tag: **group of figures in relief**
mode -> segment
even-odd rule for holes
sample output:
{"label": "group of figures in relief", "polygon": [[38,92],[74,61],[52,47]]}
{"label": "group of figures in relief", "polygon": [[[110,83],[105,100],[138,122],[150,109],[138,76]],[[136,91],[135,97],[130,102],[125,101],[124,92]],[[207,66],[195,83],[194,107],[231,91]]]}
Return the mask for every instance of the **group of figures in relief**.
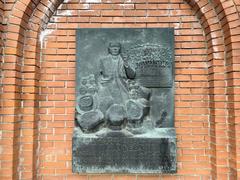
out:
{"label": "group of figures in relief", "polygon": [[134,132],[134,129],[141,128],[143,122],[149,111],[149,99],[151,95],[151,89],[142,86],[135,80],[136,73],[135,69],[128,61],[128,59],[124,59],[121,55],[121,44],[114,42],[109,44],[108,51],[108,55],[100,59],[99,74],[91,74],[88,76],[81,78],[80,85],[79,94],[77,98],[76,113],[76,121],[83,132],[88,133],[99,131],[100,127],[105,127],[114,130],[128,129],[130,131]]}

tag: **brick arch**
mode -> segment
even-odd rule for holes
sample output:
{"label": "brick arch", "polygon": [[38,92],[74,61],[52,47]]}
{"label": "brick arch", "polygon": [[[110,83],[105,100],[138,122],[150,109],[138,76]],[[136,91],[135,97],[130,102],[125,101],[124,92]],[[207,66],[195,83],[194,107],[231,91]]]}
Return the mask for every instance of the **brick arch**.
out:
{"label": "brick arch", "polygon": [[[216,26],[216,22],[218,22],[216,15],[214,12],[214,11],[210,5],[208,4],[202,4],[201,8],[204,7],[211,10],[207,11],[209,13],[209,17],[207,19],[203,12],[199,11],[200,8],[196,8],[197,6],[195,5],[197,4],[192,2],[192,7],[196,7],[195,11],[198,17],[201,21],[201,23],[206,27],[204,28],[207,35],[207,40],[209,43],[209,48],[213,49],[209,52],[209,60],[211,60],[212,61],[218,59],[219,61],[220,57],[222,61],[224,60],[223,53],[223,48],[221,49],[217,49],[213,50],[214,45],[212,43],[212,39],[218,39],[216,38],[222,37],[221,29],[220,24],[217,24]],[[212,35],[211,32],[215,32],[218,31],[218,35],[217,36]],[[222,42],[217,44],[217,45],[221,44],[223,47],[223,40]],[[211,155],[215,157],[216,157],[215,153]],[[34,39],[37,39],[36,33]],[[212,57],[217,56],[217,58],[215,59]],[[216,147],[212,147],[215,149],[216,149]],[[212,30],[212,26],[213,24],[213,28]],[[38,35],[40,33],[39,31]],[[38,18],[41,19],[43,18]],[[38,19],[37,17],[36,19]],[[213,36],[213,38],[211,37]],[[211,128],[213,128],[212,126]],[[201,5],[201,2],[200,3]],[[214,172],[213,173],[214,175]]]}
{"label": "brick arch", "polygon": [[237,129],[239,126],[239,122],[237,117],[239,116],[237,104],[238,99],[237,92],[233,89],[239,86],[238,80],[239,82],[238,74],[240,69],[239,64],[239,58],[240,54],[239,52],[240,42],[239,38],[240,26],[240,21],[239,2],[238,0],[228,1],[223,1],[215,0],[215,4],[220,21],[223,30],[225,42],[226,52],[225,56],[226,56],[225,66],[226,78],[225,76],[226,82],[226,93],[228,98],[227,109],[227,115],[228,113],[227,120],[229,129],[228,130],[229,141],[231,142],[229,148],[229,163],[231,174],[231,178],[240,177],[239,168],[239,164],[240,160],[238,155],[239,151],[239,143],[237,142],[237,138],[239,135]]}
{"label": "brick arch", "polygon": [[2,122],[4,122],[3,128],[6,134],[4,137],[6,142],[3,147],[8,152],[4,152],[8,160],[9,165],[3,169],[8,173],[4,174],[3,172],[3,178],[5,179],[9,178],[18,179],[19,177],[17,172],[18,168],[14,165],[19,163],[19,146],[18,146],[20,135],[20,124],[21,118],[20,114],[21,99],[20,95],[21,93],[20,89],[21,85],[20,81],[21,75],[21,64],[22,52],[24,40],[24,33],[30,16],[35,7],[33,2],[29,1],[16,1],[14,6],[14,10],[10,14],[8,20],[8,25],[4,31],[4,37],[5,39],[3,48],[2,69],[2,76],[3,92],[1,95],[2,116]]}
{"label": "brick arch", "polygon": [[[34,106],[31,101],[31,100],[35,99],[35,95],[29,92],[28,86],[24,88],[25,84],[32,85],[32,80],[27,80],[30,75],[28,72],[32,72],[33,68],[30,66],[34,64],[34,60],[31,62],[22,62],[25,37],[25,32],[29,29],[33,29],[34,25],[30,27],[28,26],[29,20],[33,15],[33,13],[37,8],[40,1],[25,0],[21,1],[16,1],[13,6],[11,12],[8,17],[8,25],[4,33],[5,40],[3,49],[2,68],[2,84],[4,85],[3,92],[1,95],[1,104],[3,117],[1,117],[4,123],[3,128],[6,132],[6,138],[4,135],[6,142],[3,147],[7,150],[6,154],[8,155],[9,163],[10,165],[5,169],[7,173],[3,175],[4,178],[23,179],[33,177],[32,173],[33,167],[33,156],[28,154],[33,154],[31,150],[33,145],[33,140],[28,138],[35,134],[33,131],[34,127],[33,118],[29,116],[27,112],[33,112],[33,109],[28,106]],[[17,172],[23,169],[21,168],[29,168],[23,174]],[[21,155],[20,148],[26,150],[24,155]],[[23,103],[29,108],[21,108],[21,103]],[[26,158],[22,161],[18,158],[22,156]],[[15,164],[25,164],[18,169],[18,165]],[[48,1],[43,0],[41,4],[46,4]],[[22,91],[26,91],[28,93],[21,94]],[[26,138],[23,134],[27,134]],[[21,146],[19,142],[23,143]],[[22,121],[23,117],[25,121]]]}
{"label": "brick arch", "polygon": [[[20,139],[22,145],[24,145],[24,142],[29,143],[29,141],[26,142],[25,139],[31,138],[32,145],[31,149],[25,148],[21,148],[20,156],[28,159],[26,152],[31,152],[33,155],[31,159],[28,163],[19,163],[19,167],[22,169],[26,169],[26,171],[21,171],[23,177],[25,173],[28,178],[36,179],[37,172],[36,170],[38,164],[34,163],[38,161],[37,157],[37,153],[38,128],[38,116],[35,115],[39,113],[38,108],[38,104],[37,102],[39,98],[38,94],[39,92],[39,75],[40,67],[39,63],[40,59],[40,51],[41,47],[39,39],[40,37],[40,32],[44,29],[50,18],[56,9],[62,1],[55,1],[49,1],[45,3],[40,1],[38,5],[34,11],[31,18],[29,20],[28,26],[30,31],[26,33],[25,41],[25,45],[23,49],[24,53],[24,65],[22,75],[22,79],[26,76],[30,75],[29,82],[22,84],[22,95],[23,93],[22,101],[29,102],[21,109],[24,113],[23,119],[27,119],[31,123],[31,127],[34,127],[30,136],[25,136]],[[24,95],[28,95],[30,94],[34,96],[31,99],[25,98]],[[29,86],[34,87],[29,89]]]}
{"label": "brick arch", "polygon": [[[211,108],[215,109],[215,105],[218,103],[214,95],[215,94],[219,94],[218,92],[214,92],[216,88],[214,82],[219,82],[222,80],[211,74],[215,74],[215,69],[220,67],[224,68],[224,60],[225,62],[224,53],[225,49],[224,44],[223,34],[221,30],[221,26],[214,8],[208,3],[204,1],[200,1],[199,3],[193,2],[191,1],[190,3],[192,7],[197,8],[198,16],[204,25],[205,24],[205,29],[208,46],[209,50],[208,52],[209,70],[209,86],[210,106],[210,110]],[[216,142],[216,139],[220,134],[216,128],[217,118],[218,120],[219,116],[216,111],[210,111],[210,120],[211,142],[211,149],[213,150],[211,156],[212,170],[212,174],[213,178],[217,176],[217,171],[222,172],[217,165],[217,161],[221,161],[221,156],[217,155],[218,150],[217,150],[220,145]],[[225,162],[224,166],[226,169],[228,162]],[[222,72],[220,76],[223,76],[224,72]],[[225,171],[223,176],[227,176]],[[217,62],[221,62],[220,64]],[[227,151],[227,145],[226,148]],[[226,138],[228,137],[223,137]]]}
{"label": "brick arch", "polygon": [[[22,95],[21,99],[28,104],[22,109],[23,119],[30,121],[25,125],[21,125],[21,127],[27,127],[30,129],[36,127],[36,119],[35,114],[37,109],[28,107],[35,104],[38,88],[38,79],[37,74],[39,67],[36,61],[39,55],[39,50],[35,47],[39,47],[38,41],[38,37],[41,30],[47,23],[48,16],[47,15],[54,11],[54,7],[57,7],[59,1],[48,2],[42,1],[35,4],[31,1],[25,4],[19,1],[15,4],[14,9],[24,9],[21,14],[11,13],[17,19],[11,20],[10,25],[19,25],[19,31],[12,36],[11,29],[7,35],[8,43],[5,44],[4,53],[11,56],[11,59],[5,58],[4,61],[6,62],[18,64],[17,62],[21,61],[23,49],[23,30],[29,29],[27,36],[26,41],[29,46],[24,49],[24,65],[22,70],[15,70],[21,68],[17,64],[15,68],[12,72],[14,72],[14,76],[9,77],[14,80],[12,84],[18,84],[17,82],[19,78],[25,79],[29,74],[31,79],[28,84],[23,84],[20,92],[16,91],[10,92],[14,96],[10,99],[18,99],[17,97],[21,91]],[[216,22],[220,22],[216,15],[210,18],[206,14],[213,14],[218,12],[214,10],[216,5],[214,1],[212,8],[204,1],[200,1],[196,2],[192,1],[188,2],[193,8],[201,21],[207,37],[207,41],[211,49],[209,52],[209,61],[214,65],[209,70],[210,74],[218,73],[218,69],[221,65],[222,69],[225,65],[220,63],[224,60],[224,56],[225,46],[223,41],[219,39],[222,35],[221,26],[216,25]],[[216,149],[222,146],[216,142],[217,132],[213,124],[213,147]],[[29,27],[26,28],[26,22],[22,21],[26,15],[27,13],[30,20]],[[210,81],[212,81],[212,87],[216,87],[213,85],[216,81],[220,82],[221,80],[214,76]],[[211,115],[213,119],[218,119],[218,113],[214,110]],[[11,124],[15,127],[12,127],[17,135],[21,132],[16,130],[20,128],[18,126]],[[7,115],[18,114],[16,110],[7,112],[8,107],[6,110]],[[222,159],[218,159],[213,155],[213,164]],[[19,117],[12,117],[12,122],[16,122]],[[24,142],[24,137],[22,137],[16,141]],[[25,150],[34,153],[34,148]],[[14,109],[19,106],[16,104],[10,107]],[[23,150],[22,152],[24,157],[28,156]],[[18,72],[22,72],[22,76],[18,76]],[[211,8],[211,13],[205,9]],[[23,169],[26,165],[20,163]],[[8,80],[7,74],[3,79]],[[29,163],[34,164],[32,158]],[[212,100],[215,104],[215,95]],[[2,96],[7,100],[10,98]],[[29,175],[31,173],[28,172],[29,177],[35,175]],[[34,5],[37,8],[31,9]],[[47,10],[48,14],[43,12]],[[29,88],[30,86],[34,86],[34,88]],[[21,176],[26,177],[23,173]],[[33,131],[30,136],[35,133]],[[214,165],[214,168],[219,168]],[[52,5],[56,3],[56,6]],[[6,68],[4,69],[8,70],[10,69]],[[213,91],[213,88],[209,90]],[[11,40],[18,39],[15,41]],[[214,108],[213,104],[212,108]]]}
{"label": "brick arch", "polygon": [[[211,135],[212,157],[212,174],[214,179],[227,179],[228,177],[232,178],[236,177],[236,171],[233,167],[231,155],[233,151],[228,152],[228,148],[231,147],[230,137],[227,117],[228,119],[228,114],[226,111],[227,102],[227,98],[223,98],[219,101],[219,96],[227,96],[227,90],[226,83],[224,82],[227,78],[225,74],[226,72],[226,67],[225,67],[227,59],[226,60],[225,54],[227,49],[226,42],[226,32],[222,31],[223,26],[217,10],[213,3],[214,11],[210,13],[209,8],[206,6],[210,5],[205,1],[198,3],[191,1],[192,7],[197,8],[199,13],[198,18],[204,21],[208,21],[209,27],[206,27],[207,37],[208,42],[211,41],[211,44],[208,43],[208,47],[210,48],[209,57],[210,66],[209,69],[209,84],[210,106],[213,110],[210,113]],[[217,23],[213,20],[210,19],[211,15],[216,17]],[[209,16],[204,16],[205,13]],[[219,67],[221,69],[219,72]]]}

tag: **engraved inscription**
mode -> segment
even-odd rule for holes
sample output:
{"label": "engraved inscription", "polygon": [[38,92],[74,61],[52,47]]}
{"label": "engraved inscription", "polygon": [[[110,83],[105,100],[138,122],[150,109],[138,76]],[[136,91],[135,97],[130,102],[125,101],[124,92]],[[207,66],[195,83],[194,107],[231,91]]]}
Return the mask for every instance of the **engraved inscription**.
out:
{"label": "engraved inscription", "polygon": [[[81,169],[82,172],[90,172],[96,169],[100,170],[106,168],[112,169],[119,168],[126,172],[130,172],[136,170],[140,173],[146,169],[151,170],[151,172],[160,172],[165,173],[175,172],[176,170],[175,164],[176,158],[175,159],[176,148],[175,144],[174,144],[166,138],[158,139],[150,139],[144,138],[140,139],[128,138],[96,138],[92,139],[89,139],[89,142],[85,144],[80,142],[81,139],[75,140],[75,142],[80,144],[73,152],[76,157],[81,157],[81,159],[75,159],[82,164]],[[149,153],[149,149],[153,150],[154,153]],[[80,168],[74,164],[73,168]]]}

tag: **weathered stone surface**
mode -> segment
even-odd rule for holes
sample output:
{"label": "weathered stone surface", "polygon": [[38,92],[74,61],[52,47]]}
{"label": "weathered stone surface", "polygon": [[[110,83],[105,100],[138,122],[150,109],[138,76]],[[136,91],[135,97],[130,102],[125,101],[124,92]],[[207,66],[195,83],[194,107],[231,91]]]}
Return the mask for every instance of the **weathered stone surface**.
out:
{"label": "weathered stone surface", "polygon": [[130,124],[134,127],[141,125],[144,115],[144,109],[145,107],[140,103],[136,101],[130,100],[126,103],[127,114],[127,118],[129,123]]}
{"label": "weathered stone surface", "polygon": [[77,116],[77,121],[80,126],[83,129],[81,130],[88,131],[93,130],[100,124],[104,122],[103,119],[103,115],[101,111],[95,110],[97,111],[92,111],[86,112],[81,115]]}
{"label": "weathered stone surface", "polygon": [[169,130],[164,129],[163,131],[169,131],[169,136],[163,136],[155,137],[152,135],[148,135],[151,137],[126,137],[118,135],[115,137],[107,137],[103,138],[95,137],[73,137],[73,172],[94,173],[110,173],[114,172],[129,173],[172,173],[176,172],[176,141],[174,133],[170,137],[172,129],[167,129]]}
{"label": "weathered stone surface", "polygon": [[112,104],[114,105],[110,106],[106,113],[106,118],[108,122],[111,125],[108,127],[115,129],[121,129],[121,125],[123,124],[124,120],[126,120],[126,114],[125,109],[122,105],[116,104]]}
{"label": "weathered stone surface", "polygon": [[90,111],[92,109],[93,103],[93,97],[89,95],[85,95],[81,97],[80,96],[79,103],[80,109],[84,111]]}
{"label": "weathered stone surface", "polygon": [[157,28],[152,28],[148,29],[81,29],[77,30],[77,84],[76,90],[77,94],[76,113],[75,118],[76,120],[73,141],[73,172],[87,172],[91,173],[110,172],[155,173],[171,173],[176,172],[176,137],[174,127],[174,43],[173,28],[167,28],[159,29]]}

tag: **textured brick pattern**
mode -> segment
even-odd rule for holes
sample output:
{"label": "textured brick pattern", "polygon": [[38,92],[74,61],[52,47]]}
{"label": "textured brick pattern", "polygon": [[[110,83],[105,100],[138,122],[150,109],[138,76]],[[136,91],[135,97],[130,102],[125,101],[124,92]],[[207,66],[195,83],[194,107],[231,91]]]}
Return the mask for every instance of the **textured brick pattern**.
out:
{"label": "textured brick pattern", "polygon": [[[40,65],[41,72],[40,87],[40,94],[41,98],[39,108],[41,113],[40,118],[41,124],[39,128],[40,144],[39,143],[40,153],[39,162],[41,163],[38,175],[44,177],[50,174],[62,177],[62,173],[67,176],[71,174],[71,140],[74,114],[75,56],[75,28],[82,27],[175,27],[176,62],[176,123],[178,138],[178,175],[204,177],[210,177],[210,162],[209,123],[208,94],[206,93],[208,89],[207,77],[208,68],[206,55],[207,51],[206,42],[203,31],[190,6],[182,1],[175,3],[162,2],[161,4],[154,2],[150,4],[141,1],[123,3],[120,2],[101,4],[96,3],[92,4],[71,3],[71,2],[61,5],[51,19],[45,31],[48,34],[42,42],[42,61]],[[45,144],[53,141],[53,145]],[[50,160],[46,157],[53,156]],[[51,172],[55,170],[55,175]]]}
{"label": "textured brick pattern", "polygon": [[[3,29],[0,23],[0,36],[5,39],[3,48],[1,81],[2,85],[1,101],[0,164],[0,179],[72,179],[105,180],[110,179],[139,180],[146,179],[150,180],[171,179],[239,179],[240,159],[239,153],[240,145],[238,140],[240,123],[240,93],[239,89],[240,85],[240,28],[239,24],[240,0],[219,1],[157,0],[69,0],[64,2],[56,0],[21,0],[17,1],[6,0],[3,8],[3,2],[0,0],[0,10],[7,22]],[[175,64],[176,68],[175,91],[175,124],[178,141],[178,173],[174,175],[133,175],[129,176],[112,174],[108,175],[76,175],[71,173],[71,140],[74,123],[75,85],[75,28],[80,28],[152,27],[175,27]]]}
{"label": "textured brick pattern", "polygon": [[[3,20],[4,6],[4,4],[2,0],[0,0],[0,98],[1,100],[1,95],[3,91],[2,82],[2,61],[3,45],[3,23],[2,25]],[[2,168],[4,164],[3,161],[3,146],[1,144],[2,140],[2,136],[3,132],[1,127],[0,130],[0,169]],[[0,123],[2,123],[3,119],[1,114],[0,117]],[[2,108],[2,103],[0,99],[1,104],[0,102],[0,108]],[[0,174],[2,171],[3,170],[0,170]]]}
{"label": "textured brick pattern", "polygon": [[[3,43],[3,23],[4,9],[4,4],[3,0],[0,0],[0,64],[2,64],[2,57]],[[1,78],[1,74],[0,76]]]}

